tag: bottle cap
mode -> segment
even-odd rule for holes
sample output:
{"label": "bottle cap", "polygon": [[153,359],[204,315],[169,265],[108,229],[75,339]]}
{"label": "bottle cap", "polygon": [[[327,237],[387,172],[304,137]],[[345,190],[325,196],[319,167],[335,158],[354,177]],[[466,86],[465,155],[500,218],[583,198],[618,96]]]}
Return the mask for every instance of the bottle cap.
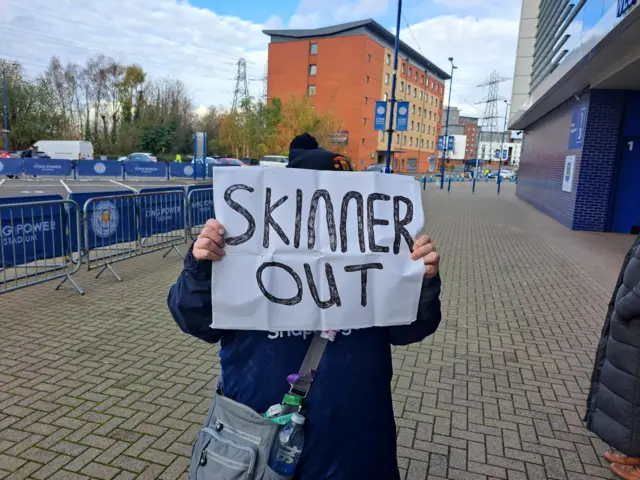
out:
{"label": "bottle cap", "polygon": [[302,415],[298,413],[294,413],[291,417],[291,421],[296,424],[301,425],[303,425],[305,421],[305,417]]}

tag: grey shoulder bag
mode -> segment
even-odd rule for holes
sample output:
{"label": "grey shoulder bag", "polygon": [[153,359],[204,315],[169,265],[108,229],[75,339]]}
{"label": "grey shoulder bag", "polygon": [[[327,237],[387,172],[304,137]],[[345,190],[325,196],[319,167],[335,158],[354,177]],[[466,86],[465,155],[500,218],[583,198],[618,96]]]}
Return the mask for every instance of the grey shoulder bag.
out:
{"label": "grey shoulder bag", "polygon": [[[218,389],[214,394],[212,405],[208,413],[204,426],[197,435],[190,462],[189,480],[283,480],[284,478],[271,470],[267,465],[270,452],[281,426],[264,417],[249,407],[228,398]],[[328,341],[316,331],[297,375],[290,377],[291,388],[285,397],[284,414],[290,414],[299,409],[301,405],[296,399],[304,399],[309,391]]]}

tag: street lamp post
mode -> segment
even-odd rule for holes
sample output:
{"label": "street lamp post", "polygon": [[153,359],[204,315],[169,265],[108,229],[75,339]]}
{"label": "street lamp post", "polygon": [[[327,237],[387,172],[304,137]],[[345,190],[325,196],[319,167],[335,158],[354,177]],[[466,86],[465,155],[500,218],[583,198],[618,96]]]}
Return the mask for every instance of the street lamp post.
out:
{"label": "street lamp post", "polygon": [[501,145],[499,156],[499,165],[497,179],[497,194],[500,195],[501,181],[501,168],[503,160],[502,156],[503,156],[505,136],[507,125],[508,114],[509,108],[509,104],[507,100],[504,100],[505,105],[505,118],[503,130],[502,134]]}
{"label": "street lamp post", "polygon": [[398,0],[397,16],[395,37],[394,52],[394,60],[392,80],[391,93],[389,120],[389,127],[387,131],[388,136],[387,141],[386,159],[384,171],[386,173],[391,173],[391,166],[390,168],[392,141],[394,129],[393,126],[394,116],[394,112],[396,101],[396,88],[397,80],[398,60],[400,40],[399,38],[400,32],[402,9],[402,0]]}
{"label": "street lamp post", "polygon": [[457,67],[453,64],[453,57],[448,57],[451,64],[451,69],[450,84],[448,101],[448,105],[446,117],[444,141],[443,142],[443,151],[441,173],[441,186],[440,184],[441,191],[444,187],[444,176],[446,159],[447,153],[448,141],[448,137],[449,117],[451,105],[451,98],[453,77],[454,71]]}

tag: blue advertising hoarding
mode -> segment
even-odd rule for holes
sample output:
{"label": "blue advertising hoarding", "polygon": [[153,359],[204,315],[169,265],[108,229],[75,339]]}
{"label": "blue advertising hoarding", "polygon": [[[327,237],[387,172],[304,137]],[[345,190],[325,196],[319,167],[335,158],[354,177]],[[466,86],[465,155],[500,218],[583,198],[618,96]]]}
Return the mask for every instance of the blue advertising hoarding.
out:
{"label": "blue advertising hoarding", "polygon": [[[89,207],[87,211],[87,218],[89,230],[89,249],[98,248],[124,242],[134,241],[137,237],[136,218],[136,198],[129,197],[125,199],[107,199],[89,203]],[[73,193],[69,195],[69,199],[74,201],[79,205],[82,219],[85,204],[89,199],[101,197],[114,197],[132,194],[128,191],[107,191],[105,192]],[[76,239],[72,235],[72,246],[74,252],[80,248],[76,244]],[[75,223],[75,215],[71,214],[71,221],[72,229],[79,228]],[[85,249],[85,236],[83,231],[81,238],[83,249]]]}
{"label": "blue advertising hoarding", "polygon": [[382,131],[386,129],[387,110],[387,101],[377,101],[375,107],[374,126],[374,130]]}
{"label": "blue advertising hoarding", "polygon": [[169,173],[172,178],[197,178],[195,179],[203,178],[206,171],[205,166],[201,163],[192,163],[172,162],[169,166]]}
{"label": "blue advertising hoarding", "polygon": [[6,159],[0,159],[0,175],[18,175],[22,174],[22,160],[15,158],[10,158]]}
{"label": "blue advertising hoarding", "polygon": [[398,102],[397,110],[396,129],[398,131],[407,131],[408,129],[409,106],[409,102]]}
{"label": "blue advertising hoarding", "polygon": [[23,160],[24,168],[24,173],[27,175],[42,176],[70,176],[72,172],[72,160],[64,160],[33,158],[26,158]]}
{"label": "blue advertising hoarding", "polygon": [[167,177],[167,165],[162,162],[129,161],[124,162],[124,174],[131,176],[156,177]]}
{"label": "blue advertising hoarding", "polygon": [[104,176],[115,177],[121,175],[122,171],[122,162],[114,160],[82,160],[77,162],[76,167],[76,174],[79,176]]}
{"label": "blue advertising hoarding", "polygon": [[[65,231],[69,215],[62,204],[53,204],[51,205],[35,205],[31,207],[13,207],[0,209],[0,235],[2,246],[0,252],[0,265],[9,266],[23,265],[39,259],[59,257],[69,252],[68,235]],[[35,197],[16,197],[0,199],[0,205],[8,205],[20,203],[62,200],[61,195],[42,195]]]}
{"label": "blue advertising hoarding", "polygon": [[185,199],[184,190],[180,187],[170,187],[168,188],[142,189],[139,194],[156,192],[156,195],[144,195],[139,197],[140,205],[140,233],[141,237],[148,237],[156,234],[169,232],[183,229],[185,224],[184,211],[185,213]]}
{"label": "blue advertising hoarding", "polygon": [[569,150],[575,150],[580,149],[583,147],[585,131],[587,122],[588,104],[584,103],[575,106],[572,115],[572,121],[569,136]]}
{"label": "blue advertising hoarding", "polygon": [[187,195],[190,196],[190,222],[191,226],[200,225],[204,225],[208,219],[215,218],[215,213],[213,201],[213,187],[206,185],[189,186],[187,190]]}

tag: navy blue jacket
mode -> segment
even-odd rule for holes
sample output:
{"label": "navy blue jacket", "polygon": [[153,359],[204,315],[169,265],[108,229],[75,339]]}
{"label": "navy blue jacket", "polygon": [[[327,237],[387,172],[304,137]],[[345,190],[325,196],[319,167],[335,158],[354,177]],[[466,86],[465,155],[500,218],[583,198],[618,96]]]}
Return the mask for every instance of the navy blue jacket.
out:
{"label": "navy blue jacket", "polygon": [[[410,325],[385,328],[380,327],[339,332],[334,342],[329,343],[319,366],[317,375],[305,403],[305,444],[296,476],[298,480],[399,480],[396,453],[396,432],[390,384],[392,376],[391,345],[406,345],[421,341],[436,331],[441,319],[440,299],[441,278],[424,279],[416,321]],[[278,332],[217,330],[210,328],[212,315],[211,296],[211,261],[197,262],[189,251],[181,275],[170,290],[168,304],[175,321],[184,332],[210,343],[221,342],[220,359],[222,374],[222,388],[225,395],[262,413],[272,405],[281,402],[289,387],[286,377],[298,371],[312,337],[312,332]]]}

